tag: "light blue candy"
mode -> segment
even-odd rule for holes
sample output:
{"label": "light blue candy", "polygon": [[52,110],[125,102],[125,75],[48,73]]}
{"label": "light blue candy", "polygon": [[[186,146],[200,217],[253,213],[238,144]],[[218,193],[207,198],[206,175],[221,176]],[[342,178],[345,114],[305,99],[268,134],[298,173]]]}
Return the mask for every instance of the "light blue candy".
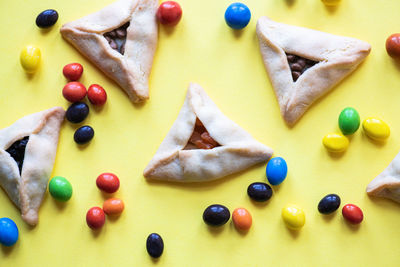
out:
{"label": "light blue candy", "polygon": [[4,217],[5,218],[0,218],[0,243],[5,246],[12,246],[16,243],[18,239],[19,233],[17,226],[14,221],[8,218]]}
{"label": "light blue candy", "polygon": [[251,14],[250,10],[245,4],[241,3],[237,2],[239,3],[234,3],[230,5],[229,6],[226,10],[225,15],[225,20],[228,25],[229,26],[234,29],[242,29],[247,26],[251,18]]}
{"label": "light blue candy", "polygon": [[285,179],[287,175],[287,166],[286,162],[283,158],[279,157],[275,157],[270,160],[267,165],[266,170],[267,179],[271,185],[278,185],[282,183]]}

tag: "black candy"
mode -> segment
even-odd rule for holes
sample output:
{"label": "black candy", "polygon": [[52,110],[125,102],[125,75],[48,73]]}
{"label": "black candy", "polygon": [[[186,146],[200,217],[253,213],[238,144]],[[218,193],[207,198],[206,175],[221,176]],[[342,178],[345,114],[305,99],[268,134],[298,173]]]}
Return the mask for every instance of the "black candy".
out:
{"label": "black candy", "polygon": [[89,108],[87,104],[82,102],[75,102],[77,103],[73,103],[67,110],[66,115],[67,120],[73,123],[79,123],[86,119],[89,113]]}
{"label": "black candy", "polygon": [[151,257],[156,258],[160,257],[162,254],[164,249],[164,245],[163,240],[160,235],[156,233],[153,233],[149,235],[146,242],[146,248],[148,253]]}
{"label": "black candy", "polygon": [[339,196],[335,194],[330,194],[321,199],[321,200],[318,205],[318,211],[323,214],[329,214],[335,211],[340,207],[341,201]]}
{"label": "black candy", "polygon": [[223,225],[228,221],[230,217],[230,213],[227,207],[218,204],[214,204],[206,208],[203,214],[203,219],[205,223],[211,226],[219,226]]}
{"label": "black candy", "polygon": [[88,126],[83,126],[79,128],[78,128],[75,133],[74,135],[74,139],[76,143],[80,144],[84,144],[90,141],[94,136],[94,131],[92,127]]}
{"label": "black candy", "polygon": [[10,155],[16,162],[18,166],[20,173],[21,174],[24,158],[26,146],[29,140],[29,136],[27,136],[22,139],[15,142],[6,150]]}
{"label": "black candy", "polygon": [[255,201],[259,202],[263,202],[269,200],[272,196],[273,192],[271,188],[268,184],[260,182],[257,182],[250,184],[247,189],[247,193],[249,197]]}
{"label": "black candy", "polygon": [[52,26],[56,23],[58,19],[58,12],[52,9],[49,9],[42,12],[37,16],[36,21],[36,25],[41,28],[47,28]]}

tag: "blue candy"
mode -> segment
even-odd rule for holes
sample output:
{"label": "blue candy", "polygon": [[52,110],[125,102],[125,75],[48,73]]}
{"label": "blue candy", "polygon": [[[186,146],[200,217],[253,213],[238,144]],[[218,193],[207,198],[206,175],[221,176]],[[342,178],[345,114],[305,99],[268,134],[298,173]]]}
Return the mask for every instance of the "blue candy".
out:
{"label": "blue candy", "polygon": [[286,162],[283,158],[279,157],[275,157],[270,160],[267,165],[266,170],[267,179],[271,185],[278,185],[283,182],[287,175],[287,166]]}
{"label": "blue candy", "polygon": [[245,4],[237,2],[230,5],[227,9],[225,13],[225,20],[228,25],[229,26],[234,29],[242,29],[247,26],[251,18],[251,13],[249,9]]}
{"label": "blue candy", "polygon": [[0,218],[0,243],[5,246],[10,246],[14,245],[17,241],[18,240],[19,232],[17,226],[14,222],[14,221],[8,218],[4,217],[5,218]]}

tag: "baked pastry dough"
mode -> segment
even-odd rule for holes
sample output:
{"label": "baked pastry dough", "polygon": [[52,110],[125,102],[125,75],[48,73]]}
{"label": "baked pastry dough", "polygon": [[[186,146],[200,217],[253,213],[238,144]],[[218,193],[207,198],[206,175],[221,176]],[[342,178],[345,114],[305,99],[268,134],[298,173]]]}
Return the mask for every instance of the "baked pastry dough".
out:
{"label": "baked pastry dough", "polygon": [[[371,48],[368,43],[353,38],[343,37],[305,28],[288,25],[275,22],[266,17],[262,17],[258,20],[257,27],[257,34],[264,63],[279,103],[282,116],[289,125],[293,125],[304,113],[312,103],[330,90],[357,67],[369,53]],[[288,60],[295,61],[289,64]]]}
{"label": "baked pastry dough", "polygon": [[396,156],[386,169],[381,173],[372,181],[370,183],[367,187],[366,191],[367,191],[368,195],[373,196],[382,197],[390,199],[400,203],[400,153],[396,155]]}
{"label": "baked pastry dough", "polygon": [[56,153],[60,129],[65,113],[64,109],[60,107],[55,107],[50,109],[23,117],[7,128],[0,130],[0,184],[10,198],[21,211],[23,220],[32,225],[36,225],[38,221],[38,211],[47,187],[48,180],[52,171]]}
{"label": "baked pastry dough", "polygon": [[[63,25],[60,31],[63,37],[76,47],[79,51],[96,65],[101,70],[123,88],[133,102],[139,102],[148,99],[148,80],[152,65],[158,37],[158,28],[156,20],[156,12],[158,4],[158,0],[119,0],[97,12],[77,20]],[[121,37],[118,32],[122,33]]]}
{"label": "baked pastry dough", "polygon": [[[184,182],[197,182],[213,180],[245,169],[257,163],[266,161],[272,156],[273,150],[257,141],[253,137],[224,115],[206,94],[200,85],[194,84],[190,84],[185,101],[176,121],[175,122],[154,156],[144,171],[144,177],[153,179]],[[194,147],[188,144],[193,134],[197,118],[201,121],[207,131],[212,138],[216,142],[212,149],[193,149]]]}

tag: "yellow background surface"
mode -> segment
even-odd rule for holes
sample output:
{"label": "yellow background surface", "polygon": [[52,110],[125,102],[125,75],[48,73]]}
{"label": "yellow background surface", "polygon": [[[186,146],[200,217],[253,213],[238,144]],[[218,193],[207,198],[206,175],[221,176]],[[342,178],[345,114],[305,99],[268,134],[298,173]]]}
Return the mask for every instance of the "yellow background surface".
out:
{"label": "yellow background surface", "polygon": [[[159,42],[150,81],[150,100],[142,105],[132,105],[122,90],[62,39],[59,30],[62,24],[100,9],[113,0],[72,0],[66,1],[0,0],[0,111],[0,128],[6,127],[25,115],[58,105],[67,108],[69,104],[62,96],[61,91],[66,82],[61,69],[66,63],[81,62],[85,70],[81,81],[87,86],[98,82],[107,90],[108,100],[103,109],[92,109],[84,124],[94,127],[95,137],[88,146],[80,147],[73,142],[73,132],[79,127],[66,121],[63,125],[53,175],[65,176],[72,184],[74,192],[70,202],[59,204],[47,193],[40,210],[38,227],[30,228],[21,219],[19,213],[4,192],[0,192],[0,217],[10,217],[17,223],[21,236],[13,248],[0,248],[0,266],[273,266],[399,266],[400,252],[400,206],[387,200],[369,198],[365,192],[366,185],[387,166],[400,149],[400,85],[400,67],[387,55],[384,45],[388,35],[400,31],[400,1],[345,0],[335,9],[328,9],[318,0],[245,0],[252,13],[251,23],[242,32],[235,32],[226,25],[223,17],[230,0],[180,0],[184,17],[174,30],[159,29]],[[149,183],[142,177],[142,171],[169,130],[183,103],[188,83],[193,81],[201,84],[208,94],[225,114],[249,132],[257,139],[275,150],[275,155],[286,158],[289,170],[286,182],[274,188],[274,195],[267,204],[255,205],[246,194],[247,186],[252,182],[265,181],[265,163],[212,183],[186,185],[154,182]],[[264,14],[279,22],[308,27],[336,34],[354,37],[367,41],[372,45],[372,52],[360,68],[314,105],[292,129],[288,128],[281,118],[277,102],[263,65],[255,32],[256,20]],[[392,133],[386,144],[379,145],[370,141],[360,129],[352,138],[348,151],[341,157],[331,157],[320,144],[324,135],[338,130],[337,119],[340,112],[346,106],[356,107],[363,119],[370,116],[380,117],[390,125]],[[96,188],[95,179],[101,172],[114,172],[121,178],[121,188],[115,195],[125,201],[126,209],[118,219],[109,220],[98,234],[86,227],[85,213],[92,206],[101,206],[106,197]],[[237,232],[231,222],[218,229],[209,229],[202,220],[203,209],[214,203],[226,205],[232,212],[235,207],[246,207],[253,216],[253,226],[247,234]],[[363,209],[365,218],[361,225],[353,227],[345,222],[340,211],[331,216],[321,216],[317,210],[318,201],[329,192],[339,194],[343,204],[354,203]],[[19,51],[27,44],[34,44],[42,50],[42,63],[38,72],[29,79],[19,64]],[[281,210],[288,202],[302,206],[306,214],[306,225],[297,234],[287,230],[281,219]],[[145,243],[147,235],[155,231],[164,238],[165,252],[158,261],[153,261],[146,252]],[[61,15],[56,25],[49,31],[42,31],[34,25],[37,14],[48,8],[55,8]]]}

